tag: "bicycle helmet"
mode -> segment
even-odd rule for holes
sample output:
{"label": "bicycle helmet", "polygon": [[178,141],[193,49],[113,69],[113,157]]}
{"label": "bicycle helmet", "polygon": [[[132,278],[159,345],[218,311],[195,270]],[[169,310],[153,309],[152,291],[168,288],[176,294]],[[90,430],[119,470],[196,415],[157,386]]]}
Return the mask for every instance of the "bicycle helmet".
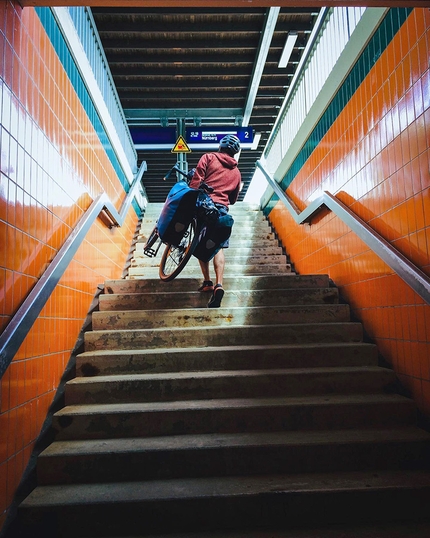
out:
{"label": "bicycle helmet", "polygon": [[234,135],[228,134],[221,139],[219,147],[224,149],[232,156],[233,156],[240,151],[240,142],[238,138]]}

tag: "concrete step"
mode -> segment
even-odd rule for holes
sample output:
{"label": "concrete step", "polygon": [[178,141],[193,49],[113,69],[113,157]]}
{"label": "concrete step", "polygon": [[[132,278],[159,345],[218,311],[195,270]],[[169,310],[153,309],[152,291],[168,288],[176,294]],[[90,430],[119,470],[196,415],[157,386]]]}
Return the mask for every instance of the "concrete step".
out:
{"label": "concrete step", "polygon": [[180,532],[249,528],[291,528],[304,525],[311,513],[314,526],[334,523],[352,524],[411,519],[423,517],[430,503],[430,473],[426,471],[395,471],[370,471],[337,473],[276,475],[158,480],[96,484],[77,484],[44,486],[33,491],[20,507],[22,521],[21,536],[25,536],[25,521],[32,521],[31,536],[58,537],[73,537],[136,534],[140,529],[143,533]]}
{"label": "concrete step", "polygon": [[[274,256],[283,255],[282,247],[275,245],[265,246],[263,245],[259,246],[258,245],[251,247],[242,247],[238,246],[236,247],[232,246],[227,249],[223,249],[227,258],[232,256],[249,257],[259,257]],[[147,260],[148,256],[144,254],[143,249],[144,243],[136,243],[136,249],[133,254],[135,258],[143,258]],[[161,256],[161,248],[158,255]]]}
{"label": "concrete step", "polygon": [[[248,206],[242,202],[237,203],[229,206],[229,213],[237,215],[257,215],[262,216],[263,214],[260,209],[260,208],[256,206],[252,207]],[[144,216],[151,215],[158,215],[161,211],[165,203],[150,203],[145,209]]]}
{"label": "concrete step", "polygon": [[[226,291],[222,302],[221,313],[225,315],[227,307],[232,316],[238,306],[245,308],[268,306],[330,305],[338,305],[339,297],[337,288],[295,288],[260,290],[232,290],[225,287]],[[141,293],[101,294],[99,298],[99,311],[117,311],[126,310],[180,308],[186,309],[195,308],[205,308],[205,315],[215,316],[217,314],[206,312],[206,307],[212,292],[205,292],[191,291],[170,291],[170,283],[163,283],[164,285],[155,292]],[[312,310],[303,308],[299,310],[305,314]],[[199,282],[196,286],[201,285],[201,281]],[[162,311],[159,315],[163,317]],[[184,315],[188,315],[187,311]]]}
{"label": "concrete step", "polygon": [[[210,309],[206,308],[168,309],[168,297],[163,308],[152,310],[102,311],[92,313],[92,330],[152,329],[166,327],[206,327],[223,326],[227,324],[231,326],[266,325],[272,323],[286,323],[290,324],[303,323],[346,322],[350,320],[349,305],[343,304],[324,305],[324,304],[281,306],[235,307]],[[206,295],[205,304],[208,300],[208,296]]]}
{"label": "concrete step", "polygon": [[[252,253],[242,254],[233,250],[228,249],[224,249],[224,252],[227,263],[231,263],[232,262],[238,265],[244,265],[248,264],[252,265],[263,264],[271,264],[276,258],[276,263],[281,263],[286,265],[288,262],[287,256],[281,253],[275,254],[259,254],[255,255]],[[161,250],[160,255],[152,258],[144,254],[142,250],[138,252],[136,252],[131,262],[131,266],[138,266],[143,264],[147,266],[159,266],[161,258]]]}
{"label": "concrete step", "polygon": [[[251,275],[258,275],[262,274],[271,275],[277,275],[291,272],[291,264],[277,264],[272,262],[271,264],[259,265],[245,265],[231,264],[227,263],[226,265],[224,274],[227,276],[234,276],[238,274]],[[128,272],[130,278],[135,277],[155,278],[158,274],[158,267],[130,267]],[[185,276],[195,276],[199,270],[197,265],[187,264],[181,273]]]}
{"label": "concrete step", "polygon": [[[227,265],[233,263],[236,265],[249,265],[253,266],[267,264],[272,264],[276,258],[276,263],[284,265],[288,265],[288,258],[284,255],[276,255],[276,257],[272,255],[264,256],[259,256],[245,255],[246,256],[236,255],[232,252],[225,255]],[[134,256],[131,262],[131,267],[157,267],[158,269],[161,259],[161,255],[152,258],[145,255],[140,256]],[[192,264],[192,261],[189,266],[193,265],[196,269],[198,268],[197,263]]]}
{"label": "concrete step", "polygon": [[266,343],[270,334],[270,342],[285,344],[341,342],[357,342],[362,341],[363,333],[362,324],[353,322],[332,323],[275,324],[269,327],[264,325],[249,325],[245,327],[236,326],[171,328],[106,331],[96,331],[86,332],[84,336],[85,346],[85,351],[91,351],[99,349],[145,349],[161,347],[197,347],[233,345],[237,346],[246,345],[257,345]]}
{"label": "concrete step", "polygon": [[[235,217],[247,217],[251,218],[253,217],[264,218],[263,213],[259,210],[253,210],[241,208],[230,206],[229,213]],[[143,218],[158,218],[163,208],[163,203],[162,205],[151,207],[146,209]]]}
{"label": "concrete step", "polygon": [[416,424],[416,406],[412,400],[395,394],[333,394],[329,395],[282,398],[254,398],[194,400],[163,402],[101,404],[66,406],[53,415],[53,429],[57,440],[122,438],[215,433],[248,433],[257,432],[354,429],[399,427],[406,425],[410,426]]}
{"label": "concrete step", "polygon": [[70,441],[55,442],[41,453],[38,461],[37,476],[39,485],[127,481],[218,476],[242,476],[281,473],[285,474],[296,473],[335,472],[418,468],[426,463],[426,456],[430,448],[430,434],[415,428],[399,428],[386,430],[335,430],[328,432],[319,431],[189,435],[164,437]]}
{"label": "concrete step", "polygon": [[[265,231],[268,232],[274,232],[268,220],[261,216],[241,216],[233,215],[234,224],[233,225],[233,234],[240,230],[240,232],[249,233],[253,232],[257,233]],[[140,223],[139,234],[141,236],[145,236],[149,234],[157,223],[158,215],[151,217],[144,217]]]}
{"label": "concrete step", "polygon": [[[260,216],[242,217],[237,215],[232,217],[234,218],[233,230],[238,230],[251,233],[254,231],[257,232],[264,231],[269,232],[273,232],[272,226],[271,226],[269,221]],[[141,222],[139,231],[141,235],[145,235],[152,230],[157,223],[158,215],[155,217],[144,217]]]}
{"label": "concrete step", "polygon": [[[279,245],[278,241],[269,227],[265,225],[257,227],[251,226],[249,227],[240,223],[235,223],[230,239],[230,244],[240,246],[241,242],[247,245],[255,243],[258,246],[263,246],[272,244]],[[141,233],[138,235],[136,245],[144,245],[149,235],[152,231],[156,223],[153,224],[149,224],[141,229]]]}
{"label": "concrete step", "polygon": [[[329,288],[329,279],[328,275],[298,275],[294,273],[288,273],[274,276],[261,275],[254,276],[238,275],[224,278],[223,283],[226,290],[243,290],[247,292],[255,290],[267,290],[293,288]],[[199,276],[192,278],[183,276],[181,273],[177,278],[172,281],[167,283],[163,282],[158,278],[148,279],[138,279],[128,280],[124,279],[112,280],[107,280],[104,285],[104,294],[163,292],[164,291],[187,292],[196,291],[202,282],[202,278]]]}
{"label": "concrete step", "polygon": [[[229,244],[231,248],[240,247],[260,247],[279,246],[279,242],[271,232],[267,231],[256,232],[252,229],[249,233],[245,230],[238,230],[236,234],[233,232],[229,239]],[[140,238],[136,243],[136,250],[142,250],[149,235],[152,230],[152,228]]]}
{"label": "concrete step", "polygon": [[232,346],[195,348],[166,348],[134,350],[104,350],[80,353],[76,358],[76,372],[77,376],[115,375],[127,373],[148,373],[228,370],[282,368],[303,368],[351,366],[376,366],[378,362],[377,347],[372,344],[362,343],[326,344],[281,345]]}
{"label": "concrete step", "polygon": [[67,382],[65,392],[66,405],[175,401],[196,400],[219,398],[226,399],[230,398],[275,397],[331,394],[393,392],[396,385],[396,376],[392,370],[379,367],[318,367],[311,369],[291,369],[206,371],[202,372],[174,372],[154,374],[129,374],[89,377],[77,377]]}
{"label": "concrete step", "polygon": [[[389,522],[356,523],[357,524],[346,523],[341,525],[330,523],[317,526],[310,524],[308,528],[292,528],[279,530],[271,526],[265,530],[243,527],[239,530],[230,530],[187,532],[185,533],[179,532],[156,534],[145,534],[145,538],[262,538],[345,538],[349,537],[360,538],[428,538],[430,534],[430,519],[424,516],[417,519]],[[127,537],[122,534],[122,538],[143,538],[142,533],[137,536]]]}

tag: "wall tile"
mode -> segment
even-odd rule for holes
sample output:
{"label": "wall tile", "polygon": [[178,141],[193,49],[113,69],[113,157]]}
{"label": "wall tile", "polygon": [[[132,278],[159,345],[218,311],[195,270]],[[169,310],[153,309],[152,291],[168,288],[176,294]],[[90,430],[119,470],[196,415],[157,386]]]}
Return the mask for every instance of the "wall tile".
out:
{"label": "wall tile", "polygon": [[[104,189],[118,207],[125,195],[121,181],[97,135],[35,11],[31,8],[21,9],[17,2],[0,2],[0,240],[5,248],[0,248],[0,328],[4,327],[66,239],[94,196]],[[7,424],[0,448],[0,529],[17,486],[30,457],[32,448],[42,425],[98,285],[105,278],[117,278],[121,276],[128,249],[138,218],[133,211],[123,228],[108,232],[97,221],[74,261],[64,274],[59,286],[33,326],[1,381],[0,390],[0,428]],[[84,153],[77,149],[86,146]],[[104,257],[99,256],[103,247]]]}
{"label": "wall tile", "polygon": [[[414,9],[395,37],[329,130],[289,187],[287,192],[300,208],[306,207],[308,200],[323,188],[335,194],[337,188],[343,192],[337,195],[345,202],[345,192],[351,197],[347,204],[426,273],[430,276],[430,110],[429,50],[430,34],[430,13],[424,9]],[[421,410],[430,416],[429,358],[430,354],[430,307],[397,277],[390,276],[391,270],[372,253],[358,254],[361,246],[352,232],[345,232],[339,237],[337,219],[324,212],[311,227],[297,227],[279,202],[269,216],[299,272],[328,272],[352,307],[355,315],[363,321],[367,333],[372,335],[385,359],[392,364],[404,383],[412,392]],[[357,128],[347,130],[355,121],[361,122]],[[339,170],[343,179],[342,187],[337,183]],[[311,184],[307,179],[310,175],[315,181]]]}

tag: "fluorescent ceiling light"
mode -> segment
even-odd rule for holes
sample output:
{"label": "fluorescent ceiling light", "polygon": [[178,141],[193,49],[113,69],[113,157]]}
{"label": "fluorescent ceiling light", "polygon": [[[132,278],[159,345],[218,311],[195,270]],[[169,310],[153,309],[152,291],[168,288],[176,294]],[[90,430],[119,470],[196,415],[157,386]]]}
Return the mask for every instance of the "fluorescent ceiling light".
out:
{"label": "fluorescent ceiling light", "polygon": [[278,66],[280,68],[285,68],[287,65],[291,55],[298,36],[299,35],[295,32],[290,32],[285,43]]}

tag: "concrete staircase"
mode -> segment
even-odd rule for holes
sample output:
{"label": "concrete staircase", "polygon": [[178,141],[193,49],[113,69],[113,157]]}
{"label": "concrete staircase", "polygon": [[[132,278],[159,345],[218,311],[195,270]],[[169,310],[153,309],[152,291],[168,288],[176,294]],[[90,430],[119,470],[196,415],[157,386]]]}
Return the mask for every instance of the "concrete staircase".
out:
{"label": "concrete staircase", "polygon": [[127,280],[107,281],[89,332],[85,333],[85,352],[77,357],[77,377],[66,384],[66,406],[54,415],[55,441],[37,458],[38,486],[19,507],[18,535],[52,537],[163,536],[188,538],[289,537],[429,537],[430,529],[426,522],[430,497],[430,435],[416,427],[416,408],[412,401],[396,393],[397,379],[392,371],[378,366],[377,350],[373,344],[364,343],[362,324],[350,320],[349,306],[339,302],[338,291],[325,275],[295,275],[261,213],[243,203],[232,209],[235,220],[231,248],[227,250],[226,292],[221,309],[206,309],[209,295],[196,292],[202,278],[194,258],[174,282],[161,283],[155,261],[142,256],[142,247],[160,207],[148,208]]}

